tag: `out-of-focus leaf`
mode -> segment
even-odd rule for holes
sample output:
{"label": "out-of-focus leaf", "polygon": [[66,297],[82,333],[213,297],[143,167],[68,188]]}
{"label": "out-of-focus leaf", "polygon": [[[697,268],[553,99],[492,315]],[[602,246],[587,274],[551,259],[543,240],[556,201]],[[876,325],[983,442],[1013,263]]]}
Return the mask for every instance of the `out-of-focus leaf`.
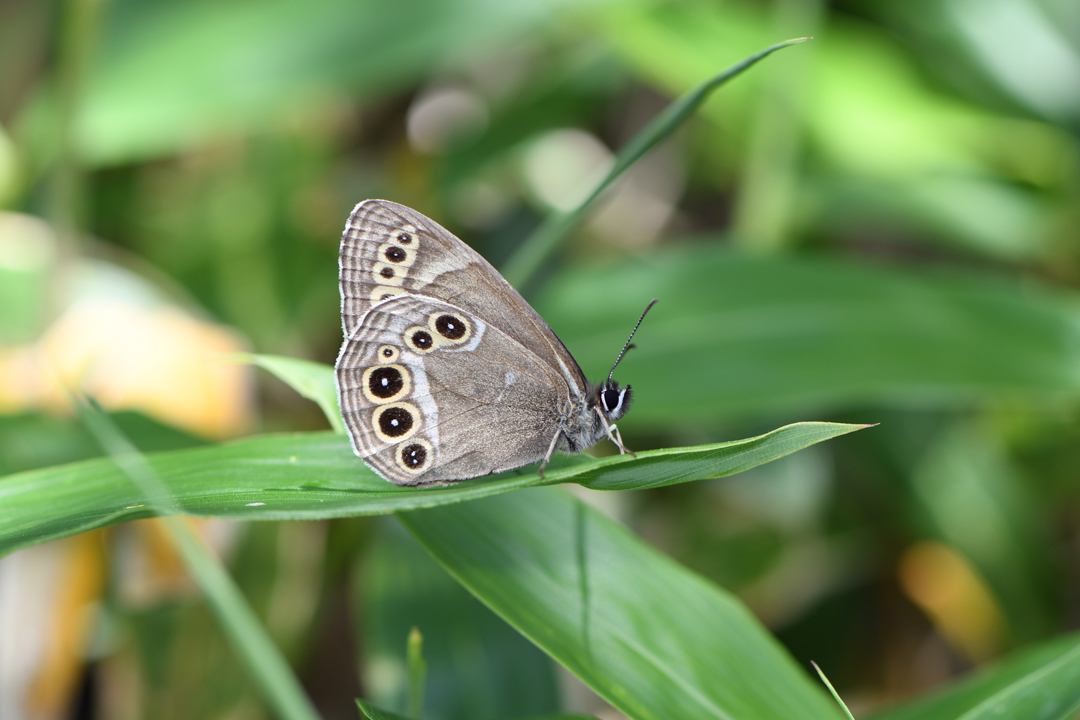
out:
{"label": "out-of-focus leaf", "polygon": [[932,533],[957,549],[978,568],[980,574],[988,581],[1008,620],[1009,634],[1015,642],[1044,637],[1054,629],[1054,608],[1058,600],[1048,560],[1054,552],[1050,533],[1041,524],[1046,516],[1037,505],[1030,490],[996,444],[976,427],[960,426],[943,433],[913,473],[912,484],[916,502]]}
{"label": "out-of-focus leaf", "polygon": [[404,711],[408,676],[405,640],[414,626],[423,635],[423,657],[427,668],[423,707],[425,720],[474,720],[478,718],[524,718],[559,710],[559,694],[552,661],[526,639],[492,613],[449,576],[399,524],[390,520],[379,523],[379,532],[354,581],[356,627],[361,629],[364,658],[364,693],[380,707]]}
{"label": "out-of-focus leaf", "polygon": [[842,716],[836,707],[743,606],[728,594],[645,545],[626,530],[558,489],[529,490],[483,501],[398,515],[406,526],[441,564],[474,594],[614,706],[636,720],[680,718],[836,719]]}
{"label": "out-of-focus leaf", "polygon": [[345,428],[337,402],[334,377],[331,369],[320,363],[277,355],[256,354],[248,357],[252,363],[274,374],[288,384],[304,397],[317,403],[336,433],[345,434]]}
{"label": "out-of-focus leaf", "polygon": [[522,285],[530,279],[547,256],[551,253],[610,186],[651,149],[670,136],[690,118],[715,90],[737,77],[758,62],[780,49],[803,42],[810,38],[797,38],[772,45],[744,58],[702,82],[669,105],[618,151],[611,168],[605,176],[576,207],[567,212],[553,211],[541,226],[526,239],[507,263],[504,272],[507,280],[516,285]]}
{"label": "out-of-focus leaf", "polygon": [[[17,415],[0,415],[0,476],[100,456],[100,450],[82,426],[72,420],[39,414],[21,414]],[[129,411],[120,411],[110,415],[112,419],[141,451],[146,452],[180,449],[204,445],[204,440],[161,423],[140,413]]]}
{"label": "out-of-focus leaf", "polygon": [[[905,226],[916,224],[934,239],[969,246],[996,257],[1031,257],[1047,252],[1052,220],[1048,206],[1011,182],[1031,182],[1031,172],[1001,176],[1005,168],[1018,167],[1007,158],[1017,154],[1037,158],[1071,153],[1069,135],[1045,124],[1023,121],[957,100],[924,84],[912,59],[880,27],[833,19],[815,34],[817,41],[800,59],[786,53],[770,61],[778,66],[792,61],[810,64],[801,126],[827,172],[797,188],[806,219],[819,226],[836,225],[836,204],[844,202],[840,217],[900,215]],[[604,5],[595,12],[597,29],[641,76],[674,95],[692,87],[708,68],[730,63],[770,39],[772,21],[760,6],[742,3],[627,4]],[[753,120],[755,89],[761,79],[750,76],[727,88],[722,99],[705,105],[701,113],[724,129],[712,143],[725,163],[736,164],[745,144],[738,142]],[[873,208],[830,193],[836,176],[880,184],[884,191],[871,197]],[[1044,171],[1038,172],[1041,182],[1056,182]]]}
{"label": "out-of-focus leaf", "polygon": [[1080,708],[1080,637],[1074,634],[1031,648],[928,697],[872,716],[871,720],[1069,720]]}
{"label": "out-of-focus leaf", "polygon": [[182,3],[119,2],[109,9],[111,22],[101,43],[101,59],[89,88],[77,132],[81,152],[90,163],[113,163],[175,152],[209,139],[279,126],[300,117],[316,117],[339,105],[343,92],[371,96],[421,79],[430,68],[451,59],[474,57],[512,41],[520,33],[546,21],[564,2],[559,0],[507,3],[474,3],[461,0],[419,0],[395,5],[392,13],[381,2],[344,0],[267,0],[222,4],[202,0]]}
{"label": "out-of-focus leaf", "polygon": [[625,434],[641,427],[667,431],[770,412],[791,413],[869,402],[945,407],[988,398],[1022,398],[1039,401],[1080,397],[1080,301],[1075,295],[1037,285],[956,272],[908,272],[824,259],[744,257],[713,243],[676,245],[620,263],[580,264],[556,276],[534,304],[593,378],[609,368],[640,308],[653,296],[661,299],[635,337],[637,348],[620,363],[617,376],[635,387],[633,412],[619,424]]}
{"label": "out-of-focus leaf", "polygon": [[[542,478],[527,468],[438,488],[418,489],[395,486],[378,476],[353,455],[346,439],[333,433],[267,435],[215,447],[146,455],[170,495],[171,507],[187,514],[245,519],[312,519],[389,513],[469,500],[535,485],[574,482],[601,489],[628,489],[652,487],[723,476],[753,467],[812,444],[859,429],[858,424],[806,423],[785,426],[765,435],[731,443],[641,452],[636,461],[629,456],[556,458]],[[100,459],[23,473],[0,479],[0,553],[47,540],[152,514],[141,490],[135,487],[109,459]]]}
{"label": "out-of-focus leaf", "polygon": [[[198,585],[231,645],[260,691],[264,700],[276,715],[284,720],[318,720],[318,715],[297,678],[220,560],[182,517],[166,517],[162,523],[173,548],[181,558],[187,571]],[[163,484],[154,469],[101,408],[78,400],[77,408],[79,416],[118,470],[147,498],[161,498],[157,501],[164,512],[175,512],[176,508],[169,499],[162,498]]]}

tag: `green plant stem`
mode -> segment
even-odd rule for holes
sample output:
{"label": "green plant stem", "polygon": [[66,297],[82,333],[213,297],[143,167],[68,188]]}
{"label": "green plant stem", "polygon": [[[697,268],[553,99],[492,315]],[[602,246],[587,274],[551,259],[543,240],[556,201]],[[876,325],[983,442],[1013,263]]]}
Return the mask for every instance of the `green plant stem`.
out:
{"label": "green plant stem", "polygon": [[610,185],[649,150],[668,137],[690,117],[714,90],[775,51],[811,39],[805,37],[788,40],[768,47],[738,62],[684,95],[668,106],[641,131],[618,153],[613,167],[587,198],[573,210],[563,213],[554,210],[539,228],[530,235],[507,263],[503,271],[504,277],[514,286],[523,287]]}
{"label": "green plant stem", "polygon": [[59,45],[54,79],[55,85],[55,141],[56,162],[49,189],[49,212],[55,227],[66,238],[75,238],[82,223],[84,208],[83,175],[75,140],[75,132],[85,86],[97,41],[106,0],[68,0],[63,5]]}
{"label": "green plant stem", "polygon": [[407,644],[407,660],[409,676],[409,681],[407,707],[407,715],[414,720],[419,720],[423,717],[424,689],[426,678],[426,664],[422,655],[423,638],[418,628],[413,627],[408,637]]}
{"label": "green plant stem", "polygon": [[248,603],[220,561],[192,530],[184,517],[174,517],[180,510],[169,494],[164,483],[144,457],[101,409],[84,401],[77,401],[82,420],[104,450],[123,473],[142,491],[151,507],[164,515],[161,519],[173,544],[192,577],[199,586],[233,647],[260,689],[264,698],[275,714],[284,720],[318,720],[319,716],[286,661],[268,635]]}
{"label": "green plant stem", "polygon": [[831,683],[816,662],[810,661],[820,678],[827,687],[832,696],[837,703],[843,710],[846,716],[850,720],[856,720]]}

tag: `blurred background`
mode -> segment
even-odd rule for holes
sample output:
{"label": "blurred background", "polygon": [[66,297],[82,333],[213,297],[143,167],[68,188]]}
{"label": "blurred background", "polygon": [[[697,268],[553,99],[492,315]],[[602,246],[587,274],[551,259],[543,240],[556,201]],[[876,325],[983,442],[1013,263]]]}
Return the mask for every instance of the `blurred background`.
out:
{"label": "blurred background", "polygon": [[[521,287],[594,379],[603,375],[647,300],[660,297],[618,375],[635,386],[636,407],[619,428],[635,449],[737,439],[799,419],[881,423],[736,477],[652,491],[587,497],[664,552],[740,596],[804,666],[816,659],[857,714],[915,696],[1020,647],[1080,626],[1080,6],[1073,0],[415,0],[48,0],[0,1],[0,474],[96,456],[95,443],[72,419],[60,387],[80,386],[105,405],[142,450],[178,449],[259,432],[327,429],[318,408],[266,374],[224,358],[250,350],[333,363],[340,343],[336,254],[343,224],[355,202],[375,196],[411,205],[452,230],[500,267],[548,211],[572,208],[608,168],[616,151],[673,98],[762,46],[807,34],[816,40],[779,52],[720,90],[688,125],[635,166],[579,231]],[[408,628],[422,630],[429,670],[427,717],[480,720],[574,710],[621,718],[459,587],[390,518],[308,523],[201,523],[326,718],[356,718],[356,696],[402,709]],[[264,718],[268,715],[158,527],[140,521],[31,548],[0,559],[0,718]]]}

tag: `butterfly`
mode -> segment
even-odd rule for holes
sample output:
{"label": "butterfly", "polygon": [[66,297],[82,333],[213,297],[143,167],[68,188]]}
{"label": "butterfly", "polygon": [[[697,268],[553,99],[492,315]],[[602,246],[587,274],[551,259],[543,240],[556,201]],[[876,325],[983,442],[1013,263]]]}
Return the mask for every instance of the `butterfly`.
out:
{"label": "butterfly", "polygon": [[[339,257],[339,283],[344,340],[334,368],[338,402],[355,453],[380,476],[400,486],[441,485],[541,462],[540,475],[555,451],[577,453],[609,437],[623,453],[628,452],[614,423],[627,413],[633,392],[611,378],[601,383],[588,382],[577,362],[545,321],[485,259],[440,225],[406,206],[383,200],[367,200],[354,207],[343,233]],[[631,345],[629,339],[615,363],[616,367]]]}

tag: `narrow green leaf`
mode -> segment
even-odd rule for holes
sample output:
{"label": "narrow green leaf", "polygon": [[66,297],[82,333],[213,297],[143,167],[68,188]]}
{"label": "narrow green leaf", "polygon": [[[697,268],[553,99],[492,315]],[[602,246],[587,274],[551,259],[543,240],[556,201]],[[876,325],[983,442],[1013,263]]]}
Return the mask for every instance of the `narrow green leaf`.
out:
{"label": "narrow green leaf", "polygon": [[928,697],[873,716],[871,720],[1071,720],[1080,710],[1080,635],[1072,634],[1026,650]]}
{"label": "narrow green leaf", "polygon": [[336,433],[345,434],[345,429],[337,400],[333,368],[320,363],[282,356],[262,354],[243,355],[244,359],[270,372],[289,385],[302,396],[317,403],[324,413],[332,428]]}
{"label": "narrow green leaf", "polygon": [[[220,626],[276,716],[285,720],[318,720],[318,715],[286,660],[273,642],[220,560],[210,551],[182,518],[165,516],[162,521],[173,544],[217,619]],[[153,468],[102,410],[79,401],[77,406],[83,420],[115,464],[138,489],[147,502],[163,514],[173,514],[177,509],[168,495],[168,490]]]}
{"label": "narrow green leaf", "polygon": [[644,544],[632,534],[562,491],[552,488],[539,488],[475,502],[401,514],[399,518],[451,575],[610,703],[635,720],[705,719],[746,720],[836,720],[840,711],[757,620],[732,596]]}
{"label": "narrow green leaf", "polygon": [[649,150],[668,137],[693,114],[714,90],[777,50],[806,41],[811,38],[797,38],[770,46],[738,62],[698,86],[669,105],[628,143],[617,155],[613,167],[587,198],[573,210],[565,213],[553,212],[543,224],[522,243],[503,271],[504,277],[513,285],[520,287],[526,283],[545,260],[587,212],[608,187]]}
{"label": "narrow green leaf", "polygon": [[[555,458],[542,479],[528,468],[438,488],[421,489],[397,487],[379,477],[354,456],[346,439],[330,432],[259,436],[219,446],[146,455],[147,461],[166,486],[177,508],[186,514],[244,519],[309,519],[382,514],[477,499],[529,486],[573,482],[600,489],[638,489],[719,477],[743,471],[821,441],[857,430],[865,426],[833,423],[797,423],[751,439],[686,448],[639,452],[636,460],[628,455],[595,459],[584,456]],[[109,459],[96,459],[17,474],[0,479],[0,555],[24,546],[152,514],[142,493]]]}
{"label": "narrow green leaf", "polygon": [[855,720],[847,705],[843,701],[839,694],[835,689],[831,682],[816,662],[811,661],[812,666],[817,673],[822,682],[826,685],[831,695],[838,705],[843,711],[848,720]]}

